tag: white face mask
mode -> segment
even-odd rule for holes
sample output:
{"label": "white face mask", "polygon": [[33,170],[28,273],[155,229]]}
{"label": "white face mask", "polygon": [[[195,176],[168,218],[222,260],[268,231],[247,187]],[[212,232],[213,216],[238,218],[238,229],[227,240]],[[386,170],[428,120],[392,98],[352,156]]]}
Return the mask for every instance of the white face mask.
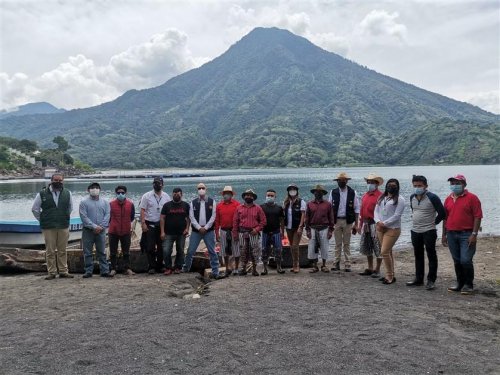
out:
{"label": "white face mask", "polygon": [[89,192],[90,196],[95,197],[99,196],[100,192],[100,189],[98,188],[92,188],[88,190],[90,191]]}
{"label": "white face mask", "polygon": [[297,190],[291,190],[290,189],[289,194],[291,197],[295,197],[297,194]]}
{"label": "white face mask", "polygon": [[205,195],[206,191],[206,189],[199,189],[198,191],[198,195],[203,196]]}

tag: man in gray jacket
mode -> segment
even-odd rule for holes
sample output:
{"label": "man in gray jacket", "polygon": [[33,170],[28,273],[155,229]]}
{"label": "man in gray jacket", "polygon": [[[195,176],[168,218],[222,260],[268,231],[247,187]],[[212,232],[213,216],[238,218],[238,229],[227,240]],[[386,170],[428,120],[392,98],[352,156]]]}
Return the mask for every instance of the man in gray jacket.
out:
{"label": "man in gray jacket", "polygon": [[92,251],[95,243],[96,252],[99,262],[100,275],[103,277],[112,277],[106,257],[105,248],[106,229],[109,225],[110,215],[110,203],[105,199],[100,197],[100,185],[94,181],[88,187],[89,196],[81,201],[79,208],[80,215],[83,225],[82,238],[84,258],[85,273],[82,278],[88,278],[92,277],[93,271],[93,258]]}

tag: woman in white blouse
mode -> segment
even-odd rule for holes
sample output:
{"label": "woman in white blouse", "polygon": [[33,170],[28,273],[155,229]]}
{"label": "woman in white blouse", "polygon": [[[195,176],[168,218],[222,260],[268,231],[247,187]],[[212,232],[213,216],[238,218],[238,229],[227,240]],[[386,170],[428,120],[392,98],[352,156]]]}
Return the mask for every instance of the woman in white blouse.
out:
{"label": "woman in white blouse", "polygon": [[382,279],[383,284],[391,284],[395,282],[394,269],[393,247],[400,235],[401,231],[401,217],[404,210],[405,202],[404,198],[399,195],[400,186],[398,179],[389,179],[386,184],[385,191],[380,197],[375,208],[374,219],[376,223],[377,233],[381,246],[381,253],[386,271],[385,278]]}

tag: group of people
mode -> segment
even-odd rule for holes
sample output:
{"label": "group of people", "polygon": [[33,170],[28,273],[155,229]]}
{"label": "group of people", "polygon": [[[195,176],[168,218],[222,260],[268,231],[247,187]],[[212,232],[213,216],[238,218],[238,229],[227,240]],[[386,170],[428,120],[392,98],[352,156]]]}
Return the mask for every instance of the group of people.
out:
{"label": "group of people", "polygon": [[[211,277],[218,279],[233,275],[267,275],[269,258],[274,257],[278,274],[284,273],[282,262],[283,253],[282,240],[286,236],[290,245],[293,273],[300,273],[300,258],[299,245],[305,231],[308,242],[307,256],[312,262],[310,273],[340,271],[342,262],[345,272],[351,272],[350,236],[360,234],[360,252],[367,257],[367,267],[360,275],[376,278],[386,285],[396,283],[394,266],[393,247],[401,233],[401,219],[406,203],[400,192],[399,180],[391,178],[383,185],[385,179],[373,173],[365,177],[366,191],[361,197],[349,186],[350,176],[344,172],[338,174],[334,180],[338,185],[329,192],[320,184],[310,190],[314,198],[307,202],[299,196],[299,187],[295,184],[288,185],[283,205],[278,203],[276,190],[267,189],[264,204],[256,205],[257,195],[251,188],[241,193],[242,203],[238,202],[231,186],[225,186],[220,193],[223,197],[219,203],[207,194],[207,186],[201,182],[197,186],[198,197],[189,203],[183,201],[183,190],[177,187],[172,190],[172,197],[164,191],[164,181],[160,176],[153,179],[153,189],[142,196],[139,206],[141,223],[150,274],[161,272],[167,275],[190,272],[195,252],[203,239],[210,258]],[[437,195],[429,191],[426,177],[415,174],[412,179],[413,191],[408,201],[412,214],[411,238],[415,257],[415,278],[405,284],[409,286],[424,286],[425,270],[425,252],[428,259],[428,273],[425,285],[428,290],[434,289],[437,275],[438,261],[436,253],[437,225],[443,223],[442,244],[449,247],[455,268],[456,284],[447,289],[452,292],[472,294],[474,275],[473,258],[482,217],[481,204],[477,196],[466,189],[467,182],[463,174],[448,178],[451,191],[443,203]],[[120,185],[115,188],[116,198],[109,202],[100,195],[101,187],[96,181],[88,186],[88,197],[81,201],[79,211],[83,226],[82,238],[85,268],[84,278],[93,277],[93,247],[95,246],[101,277],[113,277],[117,271],[118,242],[122,249],[125,274],[133,275],[130,265],[131,224],[135,217],[135,205],[127,196],[127,186]],[[54,174],[49,185],[36,196],[32,209],[33,214],[40,222],[46,245],[48,279],[74,277],[68,272],[66,250],[72,201],[71,193],[65,187],[63,174]],[[331,237],[335,240],[333,268],[327,266]],[[219,272],[219,256],[216,251],[217,242],[226,268],[224,273]],[[106,257],[105,247],[106,232],[109,238],[110,264]],[[256,272],[259,258],[263,261],[263,273]],[[174,243],[176,247],[175,261],[171,263]],[[188,249],[185,253],[185,239],[190,236]],[[385,272],[383,277],[380,271],[383,263]]]}

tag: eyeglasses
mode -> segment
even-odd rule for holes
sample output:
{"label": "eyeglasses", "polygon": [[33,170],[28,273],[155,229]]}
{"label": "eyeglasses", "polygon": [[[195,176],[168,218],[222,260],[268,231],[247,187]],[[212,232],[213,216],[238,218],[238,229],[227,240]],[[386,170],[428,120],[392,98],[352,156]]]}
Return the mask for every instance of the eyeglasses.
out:
{"label": "eyeglasses", "polygon": [[125,195],[126,193],[121,191],[116,193],[118,195]]}
{"label": "eyeglasses", "polygon": [[203,187],[199,187],[198,190],[205,190],[207,189]]}

